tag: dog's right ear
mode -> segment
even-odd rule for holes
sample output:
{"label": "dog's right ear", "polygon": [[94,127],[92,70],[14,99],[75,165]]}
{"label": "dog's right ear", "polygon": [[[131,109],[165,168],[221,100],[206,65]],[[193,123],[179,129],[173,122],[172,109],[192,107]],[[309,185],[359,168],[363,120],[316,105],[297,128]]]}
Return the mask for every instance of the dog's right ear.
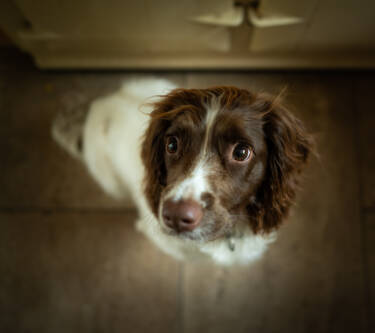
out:
{"label": "dog's right ear", "polygon": [[151,117],[149,125],[144,135],[141,150],[141,157],[145,168],[144,189],[144,193],[153,212],[157,217],[161,193],[163,188],[166,184],[166,169],[164,157],[164,141],[165,133],[169,125],[169,120],[157,117],[153,117],[153,113],[151,113]]}

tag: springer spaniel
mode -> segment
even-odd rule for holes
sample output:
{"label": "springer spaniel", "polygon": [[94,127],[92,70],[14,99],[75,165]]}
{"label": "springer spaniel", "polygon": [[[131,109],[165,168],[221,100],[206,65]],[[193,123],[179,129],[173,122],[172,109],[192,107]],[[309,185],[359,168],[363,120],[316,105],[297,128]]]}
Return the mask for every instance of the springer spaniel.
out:
{"label": "springer spaniel", "polygon": [[[77,110],[66,111],[57,118],[53,127],[53,134],[56,140],[75,156],[81,157],[91,174],[109,195],[124,200],[129,190],[141,216],[136,226],[163,250],[176,258],[183,259],[207,255],[220,264],[248,263],[260,257],[267,247],[275,238],[275,231],[286,217],[295,197],[300,173],[307,160],[312,148],[312,138],[305,130],[301,122],[275,99],[234,87],[222,86],[205,89],[178,89],[166,80],[154,79],[145,79],[126,82],[120,90],[112,95],[95,101],[84,118]],[[152,103],[145,104],[150,96],[158,95],[158,99]]]}

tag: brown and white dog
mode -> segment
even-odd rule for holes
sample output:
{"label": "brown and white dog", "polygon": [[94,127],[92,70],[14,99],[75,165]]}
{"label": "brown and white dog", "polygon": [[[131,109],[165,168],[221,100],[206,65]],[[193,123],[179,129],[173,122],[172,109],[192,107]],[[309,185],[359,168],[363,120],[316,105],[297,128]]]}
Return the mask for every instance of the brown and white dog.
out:
{"label": "brown and white dog", "polygon": [[[205,255],[222,264],[247,263],[261,256],[268,244],[275,239],[275,231],[286,217],[295,197],[300,173],[307,160],[312,147],[312,138],[306,132],[300,121],[274,99],[253,93],[248,90],[224,86],[205,89],[177,89],[169,81],[153,79],[126,82],[119,91],[92,104],[83,125],[82,136],[83,147],[81,155],[90,172],[108,194],[123,200],[129,191],[139,210],[140,216],[137,226],[142,231],[163,250],[177,258],[183,259]],[[71,145],[76,141],[62,131],[61,119],[54,124],[54,137],[71,152],[77,149]],[[154,103],[141,106],[149,97],[159,95]]]}

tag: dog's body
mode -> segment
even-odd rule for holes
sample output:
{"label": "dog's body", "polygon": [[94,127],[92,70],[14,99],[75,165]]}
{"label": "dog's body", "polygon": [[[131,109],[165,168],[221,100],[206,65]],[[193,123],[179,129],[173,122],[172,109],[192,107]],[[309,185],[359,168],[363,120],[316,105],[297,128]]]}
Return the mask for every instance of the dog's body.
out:
{"label": "dog's body", "polygon": [[[117,93],[96,101],[92,104],[83,125],[82,136],[83,147],[81,155],[91,174],[108,194],[123,201],[129,192],[141,215],[136,227],[144,233],[159,247],[169,254],[179,259],[198,257],[204,255],[221,264],[247,263],[261,256],[268,244],[275,239],[275,230],[285,216],[294,197],[295,177],[306,160],[311,144],[297,120],[288,114],[283,121],[282,130],[289,131],[281,144],[294,140],[296,147],[291,147],[287,154],[290,161],[276,161],[274,170],[269,170],[272,156],[278,147],[270,147],[263,118],[272,112],[270,103],[264,99],[259,103],[256,96],[236,88],[213,88],[209,90],[179,90],[168,81],[153,79],[127,82]],[[55,122],[54,137],[71,152],[75,150],[74,141],[61,131],[61,124]],[[283,196],[267,198],[274,190],[265,177],[287,177],[286,184],[278,178],[276,187],[287,187]],[[154,95],[166,95],[152,105],[143,104]],[[276,208],[262,206],[260,200],[269,201]],[[287,163],[284,170],[277,170]],[[219,124],[227,124],[221,130]]]}

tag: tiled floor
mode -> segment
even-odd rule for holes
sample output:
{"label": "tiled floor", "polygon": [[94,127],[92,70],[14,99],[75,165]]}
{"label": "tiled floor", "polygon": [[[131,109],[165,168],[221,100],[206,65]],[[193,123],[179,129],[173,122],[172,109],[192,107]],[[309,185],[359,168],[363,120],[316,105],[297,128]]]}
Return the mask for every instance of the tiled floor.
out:
{"label": "tiled floor", "polygon": [[373,332],[375,328],[375,158],[374,140],[375,117],[372,94],[375,89],[375,74],[349,73],[156,73],[186,87],[228,84],[277,93],[283,86],[288,85],[287,101],[315,135],[317,139],[320,158],[313,160],[308,170],[304,188],[293,214],[263,259],[248,267],[222,268],[206,263],[179,263],[161,253],[132,227],[136,216],[129,203],[115,202],[103,194],[79,163],[73,160],[50,139],[50,122],[56,112],[67,104],[89,100],[114,90],[125,77],[149,74],[103,73],[41,73],[26,64],[21,67],[1,64],[0,72],[0,332],[294,332]]}

